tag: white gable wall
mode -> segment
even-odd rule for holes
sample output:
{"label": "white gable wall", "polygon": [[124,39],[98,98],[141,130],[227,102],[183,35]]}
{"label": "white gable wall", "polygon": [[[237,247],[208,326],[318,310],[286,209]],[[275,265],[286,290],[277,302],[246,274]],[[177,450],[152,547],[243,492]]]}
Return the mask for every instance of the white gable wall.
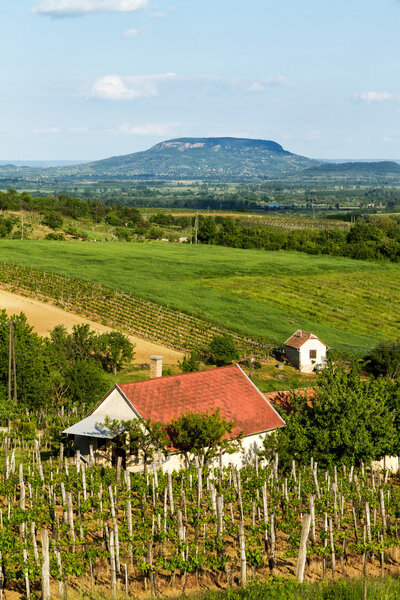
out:
{"label": "white gable wall", "polygon": [[[317,369],[324,367],[326,362],[326,353],[327,349],[325,345],[317,338],[313,339],[311,338],[302,345],[299,350],[299,363],[298,367],[300,372],[307,373],[311,373]],[[310,350],[316,350],[316,358],[310,358]]]}
{"label": "white gable wall", "polygon": [[137,418],[137,415],[132,407],[124,397],[118,388],[114,388],[108,396],[95,408],[91,414],[96,415],[107,415],[112,419],[129,420]]}

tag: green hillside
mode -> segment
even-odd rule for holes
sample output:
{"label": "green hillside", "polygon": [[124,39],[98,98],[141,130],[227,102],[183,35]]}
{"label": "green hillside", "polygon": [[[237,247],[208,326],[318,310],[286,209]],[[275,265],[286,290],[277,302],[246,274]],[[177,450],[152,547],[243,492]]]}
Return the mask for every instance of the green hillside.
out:
{"label": "green hillside", "polygon": [[373,162],[357,162],[335,163],[327,163],[310,167],[301,172],[301,177],[313,179],[335,179],[342,178],[347,179],[370,178],[379,178],[400,179],[400,164],[393,161],[377,161]]}
{"label": "green hillside", "polygon": [[310,330],[319,336],[330,346],[364,353],[384,338],[398,337],[400,306],[400,266],[321,256],[312,256],[294,253],[235,249],[211,246],[198,246],[156,243],[92,243],[0,240],[0,260],[44,269],[96,282],[132,293],[136,296],[178,309],[247,335],[261,336],[276,344],[281,344],[297,328]]}

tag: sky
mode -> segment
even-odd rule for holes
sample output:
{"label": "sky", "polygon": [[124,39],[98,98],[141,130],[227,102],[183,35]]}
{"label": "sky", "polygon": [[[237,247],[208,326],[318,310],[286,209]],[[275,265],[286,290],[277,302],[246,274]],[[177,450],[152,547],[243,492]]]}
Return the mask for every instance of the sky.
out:
{"label": "sky", "polygon": [[293,152],[314,158],[341,159],[400,159],[400,0],[246,0],[52,0],[1,0],[0,5],[0,160],[92,160],[144,150],[163,140],[178,137],[234,136],[274,140]]}

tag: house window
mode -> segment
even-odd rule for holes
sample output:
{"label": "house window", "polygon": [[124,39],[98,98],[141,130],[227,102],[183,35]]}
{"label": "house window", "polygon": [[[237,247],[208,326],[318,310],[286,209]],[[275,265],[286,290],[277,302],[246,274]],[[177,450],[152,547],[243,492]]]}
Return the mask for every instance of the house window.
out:
{"label": "house window", "polygon": [[317,351],[315,349],[311,349],[313,350],[310,350],[310,359],[316,359],[317,357]]}

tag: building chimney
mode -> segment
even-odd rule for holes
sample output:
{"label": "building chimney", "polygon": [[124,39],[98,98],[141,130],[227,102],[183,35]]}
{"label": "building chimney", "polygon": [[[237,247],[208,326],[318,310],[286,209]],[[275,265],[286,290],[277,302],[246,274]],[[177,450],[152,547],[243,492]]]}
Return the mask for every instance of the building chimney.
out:
{"label": "building chimney", "polygon": [[150,356],[150,379],[153,379],[162,377],[162,366],[163,356],[153,355],[155,356]]}

